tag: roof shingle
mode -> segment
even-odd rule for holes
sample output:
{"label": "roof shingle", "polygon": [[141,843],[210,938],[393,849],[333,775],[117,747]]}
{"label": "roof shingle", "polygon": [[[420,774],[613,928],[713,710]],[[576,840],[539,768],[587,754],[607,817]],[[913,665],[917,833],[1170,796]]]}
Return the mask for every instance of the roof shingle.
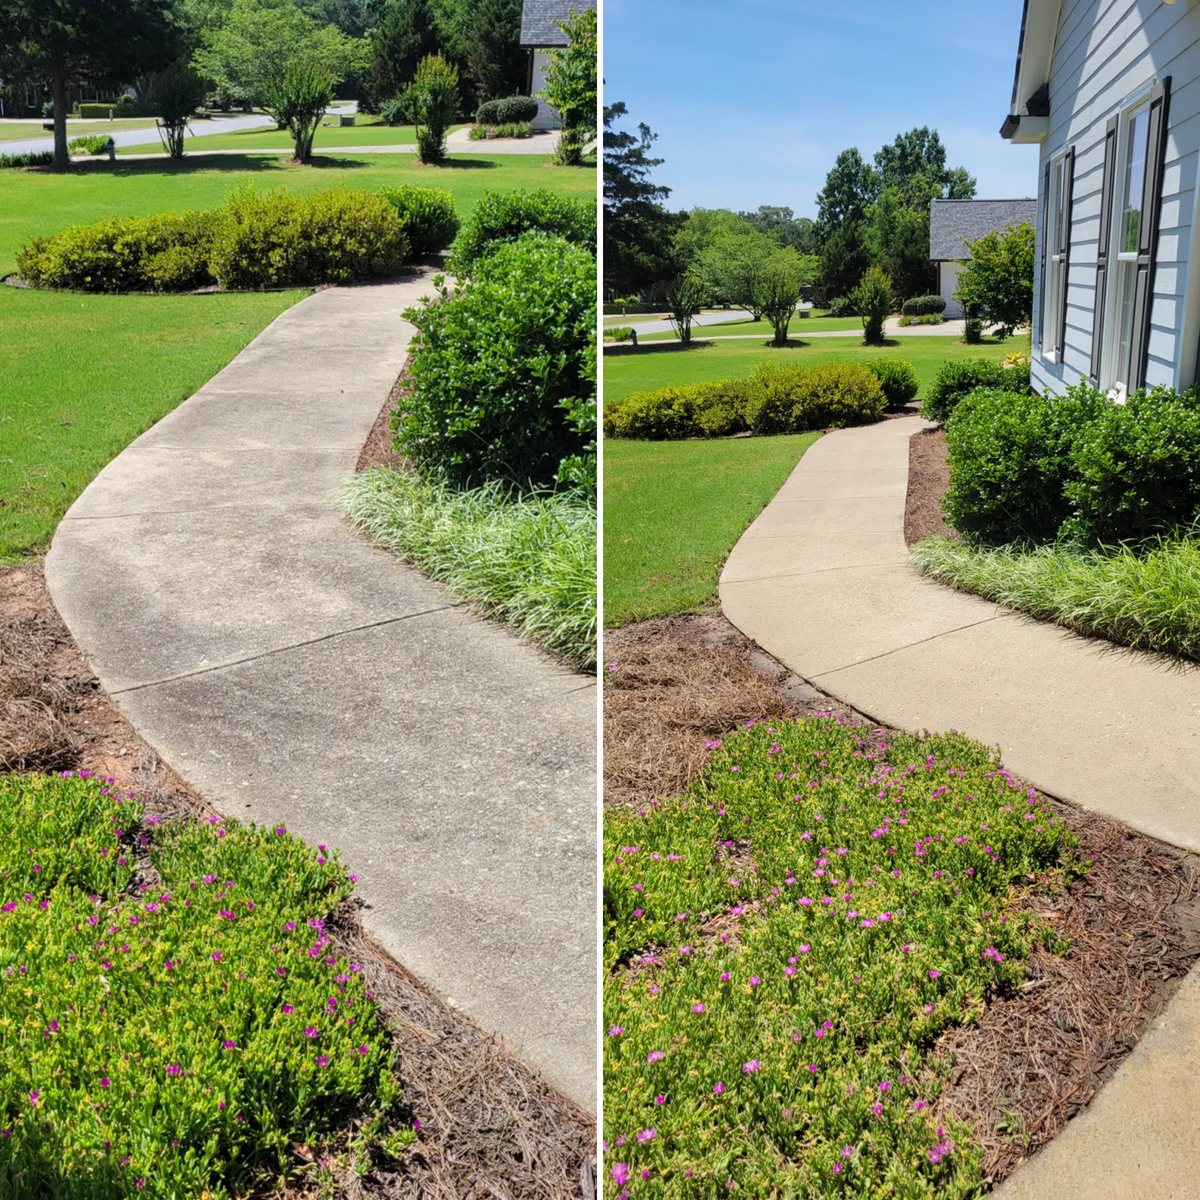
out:
{"label": "roof shingle", "polygon": [[526,48],[542,48],[565,47],[568,42],[554,20],[567,20],[572,9],[578,12],[596,8],[596,0],[524,0],[523,4],[520,45]]}
{"label": "roof shingle", "polygon": [[1023,223],[1036,224],[1037,199],[1015,199],[1011,200],[932,200],[930,210],[930,258],[936,261],[970,259],[970,252],[961,239],[974,241],[995,231]]}

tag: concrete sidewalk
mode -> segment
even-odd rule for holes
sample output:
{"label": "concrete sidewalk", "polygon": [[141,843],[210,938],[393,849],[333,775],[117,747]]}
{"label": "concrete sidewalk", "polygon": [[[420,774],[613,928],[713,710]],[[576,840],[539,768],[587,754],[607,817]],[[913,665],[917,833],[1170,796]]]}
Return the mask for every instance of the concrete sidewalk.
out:
{"label": "concrete sidewalk", "polygon": [[138,730],[178,772],[226,814],[262,822],[281,822],[311,842],[340,847],[359,880],[366,927],[400,963],[442,993],[580,1105],[596,1108],[596,697],[594,679],[571,673],[497,624],[474,617],[441,588],[352,533],[329,501],[330,491],[348,474],[404,360],[411,329],[399,313],[432,290],[426,279],[321,291],[284,313],[222,372],[116,458],[92,483],[61,522],[45,565],[52,597],[102,682]]}
{"label": "concrete sidewalk", "polygon": [[[1001,745],[1005,766],[1047,792],[1110,815],[1144,833],[1192,850],[1200,850],[1200,780],[1194,766],[1200,744],[1200,667],[1086,639],[923,579],[908,565],[903,533],[910,436],[926,424],[915,417],[827,434],[811,447],[784,486],[736,545],[721,576],[720,597],[724,613],[740,630],[800,675],[881,723],[909,729],[958,729],[985,743]],[[1192,971],[1175,1001],[1090,1107],[997,1193],[1018,1200],[1197,1196],[1200,1146],[1194,1135],[1193,1115],[1200,1102],[1200,971]]]}

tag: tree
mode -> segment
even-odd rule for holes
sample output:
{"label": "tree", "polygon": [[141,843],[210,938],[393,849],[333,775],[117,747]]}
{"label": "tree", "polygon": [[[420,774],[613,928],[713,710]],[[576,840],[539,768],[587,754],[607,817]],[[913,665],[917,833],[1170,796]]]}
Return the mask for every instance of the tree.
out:
{"label": "tree", "polygon": [[147,90],[146,101],[158,116],[160,137],[169,156],[174,159],[182,158],[184,153],[184,141],[189,120],[204,97],[204,84],[189,67],[177,64],[151,78]]}
{"label": "tree", "polygon": [[818,253],[815,221],[808,218],[795,218],[791,208],[779,206],[760,206],[755,213],[743,212],[737,215],[759,231],[773,237],[783,246],[791,246],[804,256]]}
{"label": "tree", "polygon": [[849,224],[861,224],[867,220],[869,209],[878,195],[879,183],[876,171],[865,162],[856,147],[840,153],[834,167],[827,175],[825,185],[817,197],[818,221],[823,235]]}
{"label": "tree", "polygon": [[867,241],[868,228],[865,221],[847,222],[828,231],[823,238],[820,258],[821,264],[821,283],[827,299],[847,295],[861,278],[863,273],[871,264],[870,252]]}
{"label": "tree", "polygon": [[872,220],[868,235],[868,246],[872,260],[890,276],[894,288],[901,301],[912,296],[929,294],[935,284],[934,269],[929,252],[929,217],[927,208],[924,212],[908,206],[898,188],[887,186],[872,209]]}
{"label": "tree", "polygon": [[567,20],[554,22],[568,38],[568,47],[550,52],[545,74],[545,82],[539,96],[559,112],[562,123],[555,159],[562,165],[580,165],[585,146],[595,137],[597,130],[597,63],[598,41],[596,8],[579,13],[573,10]]}
{"label": "tree", "polygon": [[774,330],[773,345],[786,346],[789,325],[801,297],[805,279],[801,257],[791,247],[778,251],[767,264],[756,283],[754,303],[764,317],[771,322]]}
{"label": "tree", "polygon": [[519,44],[523,0],[472,0],[467,9],[461,37],[463,48],[474,82],[477,99],[482,101],[518,94],[526,84],[527,52]]}
{"label": "tree", "polygon": [[681,344],[687,345],[691,343],[692,327],[692,319],[702,308],[707,298],[707,291],[702,280],[694,274],[685,272],[671,281],[666,290],[666,297],[670,321],[674,328]]}
{"label": "tree", "polygon": [[397,97],[411,82],[422,59],[439,51],[438,33],[428,0],[390,0],[380,13],[378,22],[368,37],[368,62],[360,88],[360,105],[365,111],[377,112],[384,101]]}
{"label": "tree", "polygon": [[334,25],[319,26],[290,0],[234,0],[222,25],[207,31],[192,61],[202,74],[213,81],[221,95],[234,102],[266,105],[294,62],[320,66],[332,73],[336,82],[351,77],[365,65],[367,46],[361,39],[349,39]]}
{"label": "tree", "polygon": [[861,317],[864,330],[864,342],[868,345],[881,345],[883,340],[883,325],[888,315],[894,310],[894,299],[889,279],[881,269],[873,266],[865,272],[858,286],[850,295],[854,309]]}
{"label": "tree", "polygon": [[775,240],[751,228],[723,232],[703,250],[695,262],[695,270],[715,300],[747,310],[756,321],[763,314],[758,300],[760,284],[770,263],[783,252]]}
{"label": "tree", "polygon": [[972,256],[959,275],[958,288],[954,294],[970,316],[1000,327],[1000,337],[1010,336],[1017,328],[1032,324],[1035,232],[1031,224],[1022,223],[966,244]]}
{"label": "tree", "polygon": [[677,273],[679,267],[672,244],[685,217],[667,211],[661,203],[670,195],[670,188],[652,182],[649,174],[665,160],[649,156],[655,137],[646,123],[639,123],[637,135],[618,128],[617,121],[628,113],[625,104],[617,102],[604,108],[603,158],[604,248],[604,288],[621,295],[650,288]]}
{"label": "tree", "polygon": [[336,81],[331,70],[316,62],[293,62],[288,68],[282,80],[271,84],[269,100],[272,111],[293,137],[295,157],[301,163],[310,163],[315,133],[327,108],[332,101]]}
{"label": "tree", "polygon": [[458,71],[440,55],[429,55],[420,62],[412,82],[402,95],[402,100],[415,125],[419,159],[426,164],[439,162],[445,157],[445,133],[457,115],[459,107]]}
{"label": "tree", "polygon": [[321,25],[333,25],[350,38],[360,38],[367,34],[374,24],[373,15],[363,0],[296,0],[297,4],[315,21]]}
{"label": "tree", "polygon": [[122,86],[139,73],[165,67],[179,54],[179,34],[170,19],[170,0],[4,0],[0,7],[0,74],[10,77],[48,79],[54,107],[54,168],[65,171],[70,164],[66,132],[67,90],[71,83],[84,79],[93,84]]}

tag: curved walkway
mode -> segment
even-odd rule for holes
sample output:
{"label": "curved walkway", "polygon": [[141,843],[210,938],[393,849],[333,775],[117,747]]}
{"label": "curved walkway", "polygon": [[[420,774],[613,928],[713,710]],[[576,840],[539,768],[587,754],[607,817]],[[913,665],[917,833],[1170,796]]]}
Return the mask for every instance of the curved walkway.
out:
{"label": "curved walkway", "polygon": [[224,813],[260,822],[281,822],[311,842],[340,847],[358,878],[366,928],[400,963],[448,998],[582,1106],[596,1108],[595,770],[596,710],[595,682],[561,667],[499,625],[476,618],[443,589],[351,532],[329,501],[330,491],[353,469],[360,449],[402,366],[412,328],[399,313],[432,289],[419,279],[318,292],[283,314],[222,372],[118,456],[92,483],[61,522],[45,564],[50,593],[106,689],[161,756]]}
{"label": "curved walkway", "polygon": [[[910,729],[960,729],[981,742],[1001,745],[1005,766],[1047,792],[1112,816],[1141,831],[1191,850],[1200,850],[1200,668],[1079,637],[921,578],[908,566],[903,531],[910,436],[926,424],[916,417],[828,434],[810,448],[784,486],[738,542],[721,574],[720,597],[724,613],[740,630],[800,675],[879,722]],[[1200,1107],[1200,970],[1195,969],[1167,1010],[1085,1112],[996,1193],[1011,1200],[1056,1196],[1060,1200],[1195,1196],[1200,1160],[1193,1115]]]}

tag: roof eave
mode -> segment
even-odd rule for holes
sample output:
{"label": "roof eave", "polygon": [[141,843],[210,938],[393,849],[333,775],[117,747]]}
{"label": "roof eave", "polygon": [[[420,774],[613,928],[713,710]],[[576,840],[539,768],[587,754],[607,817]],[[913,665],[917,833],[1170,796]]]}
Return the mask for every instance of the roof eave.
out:
{"label": "roof eave", "polygon": [[1025,0],[1010,110],[1000,130],[1001,137],[1014,142],[1041,141],[1047,134],[1041,127],[1043,118],[1049,118],[1049,80],[1057,31],[1061,0]]}

